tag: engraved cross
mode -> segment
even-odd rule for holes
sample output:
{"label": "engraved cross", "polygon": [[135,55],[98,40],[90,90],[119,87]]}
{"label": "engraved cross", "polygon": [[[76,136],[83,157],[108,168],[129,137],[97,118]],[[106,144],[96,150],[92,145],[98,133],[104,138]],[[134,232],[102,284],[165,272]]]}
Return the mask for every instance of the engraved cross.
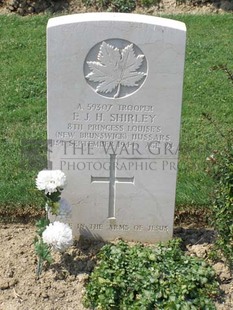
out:
{"label": "engraved cross", "polygon": [[115,165],[116,161],[116,155],[114,154],[110,154],[110,173],[109,177],[95,177],[91,176],[91,183],[109,183],[109,197],[108,214],[108,218],[111,219],[115,219],[115,201],[116,187],[116,183],[129,183],[134,184],[134,177],[116,177],[116,169]]}

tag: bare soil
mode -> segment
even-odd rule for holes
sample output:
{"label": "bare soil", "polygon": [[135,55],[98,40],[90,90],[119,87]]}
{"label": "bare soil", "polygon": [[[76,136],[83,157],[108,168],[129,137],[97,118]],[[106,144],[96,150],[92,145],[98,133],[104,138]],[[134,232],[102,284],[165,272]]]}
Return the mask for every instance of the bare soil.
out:
{"label": "bare soil", "polygon": [[[36,279],[35,272],[37,263],[33,245],[33,240],[35,236],[35,227],[31,224],[6,224],[0,223],[0,238],[1,242],[0,249],[0,310],[7,310],[84,310],[82,303],[82,298],[84,291],[84,284],[95,265],[96,261],[96,254],[104,244],[103,242],[82,240],[78,241],[62,256],[56,252],[53,256],[55,261],[49,266],[45,266],[43,273],[39,280]],[[175,236],[181,237],[188,253],[199,257],[206,258],[211,247],[214,237],[214,231],[210,229],[198,228],[182,228],[180,227],[175,229]],[[221,293],[216,301],[216,306],[218,310],[233,310],[233,281],[232,276],[227,268],[222,261],[212,264],[218,276],[218,280],[220,284]]]}
{"label": "bare soil", "polygon": [[[156,15],[171,14],[215,14],[213,13],[219,14],[223,14],[227,12],[232,12],[233,8],[233,1],[227,0],[191,0],[193,1],[185,0],[161,0],[159,4],[151,7],[147,9],[138,7],[136,9],[133,13],[144,14]],[[74,13],[95,11],[99,8],[87,8],[82,5],[82,0],[70,0],[67,10],[68,13]]]}
{"label": "bare soil", "polygon": [[[159,4],[151,7],[147,9],[138,6],[133,13],[155,15],[159,16],[166,14],[216,14],[233,13],[233,0],[168,0],[161,0]],[[53,5],[46,11],[54,12],[64,14],[69,14],[91,12],[101,11],[101,8],[97,7],[85,7],[82,0],[53,0]],[[0,14],[8,14],[12,13],[9,8],[13,6],[14,0],[0,0]],[[19,7],[19,13],[22,9]],[[13,11],[14,14],[18,12]]]}

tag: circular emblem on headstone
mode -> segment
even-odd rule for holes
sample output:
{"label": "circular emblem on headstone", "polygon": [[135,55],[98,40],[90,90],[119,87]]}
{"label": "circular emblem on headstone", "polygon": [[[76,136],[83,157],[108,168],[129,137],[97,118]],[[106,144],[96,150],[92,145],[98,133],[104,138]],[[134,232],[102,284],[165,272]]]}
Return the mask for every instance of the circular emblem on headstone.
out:
{"label": "circular emblem on headstone", "polygon": [[88,53],[84,63],[84,75],[87,82],[96,93],[102,96],[110,98],[122,98],[131,95],[139,89],[145,81],[147,74],[147,60],[141,49],[134,44],[128,41],[120,39],[108,39],[95,45]]}

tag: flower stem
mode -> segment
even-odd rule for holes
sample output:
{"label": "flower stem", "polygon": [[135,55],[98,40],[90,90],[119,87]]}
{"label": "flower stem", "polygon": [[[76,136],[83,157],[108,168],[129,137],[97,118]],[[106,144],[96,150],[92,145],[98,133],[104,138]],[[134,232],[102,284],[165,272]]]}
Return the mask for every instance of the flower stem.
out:
{"label": "flower stem", "polygon": [[37,265],[36,273],[37,279],[39,279],[39,275],[40,277],[42,270],[42,266],[43,260],[39,255],[39,259]]}

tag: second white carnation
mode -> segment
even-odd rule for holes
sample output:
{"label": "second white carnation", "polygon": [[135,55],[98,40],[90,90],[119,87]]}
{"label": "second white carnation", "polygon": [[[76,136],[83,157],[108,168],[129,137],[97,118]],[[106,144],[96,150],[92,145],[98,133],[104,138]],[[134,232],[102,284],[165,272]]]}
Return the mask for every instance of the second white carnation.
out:
{"label": "second white carnation", "polygon": [[42,235],[42,238],[45,243],[52,247],[52,249],[56,251],[63,252],[69,247],[73,244],[73,240],[72,231],[69,225],[64,223],[59,222],[55,221],[57,222],[51,223],[46,227],[46,228]]}

